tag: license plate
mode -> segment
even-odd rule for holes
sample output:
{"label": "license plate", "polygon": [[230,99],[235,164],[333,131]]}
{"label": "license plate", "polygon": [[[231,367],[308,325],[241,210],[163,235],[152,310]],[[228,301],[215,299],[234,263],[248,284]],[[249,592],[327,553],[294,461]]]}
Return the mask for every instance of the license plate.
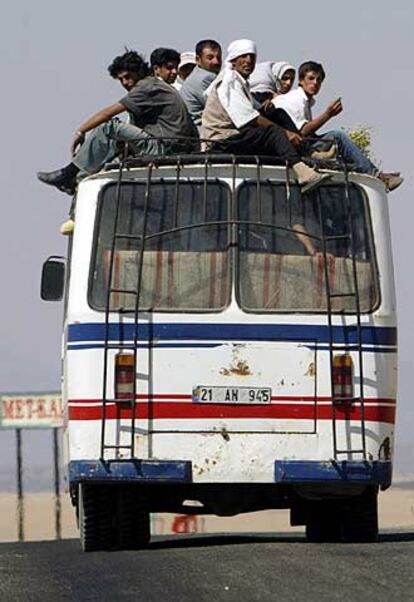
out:
{"label": "license plate", "polygon": [[271,388],[237,387],[198,386],[193,389],[193,401],[199,403],[212,403],[235,404],[255,404],[262,405],[271,403]]}

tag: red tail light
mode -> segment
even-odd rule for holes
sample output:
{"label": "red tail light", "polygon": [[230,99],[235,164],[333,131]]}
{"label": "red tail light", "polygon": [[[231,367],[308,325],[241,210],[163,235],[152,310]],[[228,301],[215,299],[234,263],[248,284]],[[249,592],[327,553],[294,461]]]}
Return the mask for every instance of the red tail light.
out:
{"label": "red tail light", "polygon": [[351,402],[354,394],[353,377],[354,368],[352,359],[350,355],[346,354],[342,355],[336,355],[333,359],[333,393],[334,397],[333,402],[341,403],[342,402]]}
{"label": "red tail light", "polygon": [[121,401],[129,401],[133,400],[134,392],[135,366],[134,363],[134,355],[131,353],[124,353],[120,352],[115,357],[115,399]]}

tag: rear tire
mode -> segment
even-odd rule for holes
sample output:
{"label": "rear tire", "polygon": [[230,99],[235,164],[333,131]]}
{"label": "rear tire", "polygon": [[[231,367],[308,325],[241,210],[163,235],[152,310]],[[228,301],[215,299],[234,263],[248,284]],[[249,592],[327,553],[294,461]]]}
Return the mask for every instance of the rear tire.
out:
{"label": "rear tire", "polygon": [[360,495],[343,500],[328,501],[324,500],[309,503],[307,510],[306,529],[307,541],[315,543],[334,543],[338,542],[355,543],[370,543],[376,541],[378,534],[378,519],[377,500],[378,496],[376,488],[368,488]]}
{"label": "rear tire", "polygon": [[376,541],[378,534],[378,494],[376,489],[368,489],[362,494],[354,498],[344,501],[343,516],[343,533],[345,541],[351,543],[370,543]]}
{"label": "rear tire", "polygon": [[78,506],[78,518],[80,533],[81,548],[86,552],[115,549],[120,550],[134,550],[141,549],[147,546],[150,539],[150,516],[147,503],[139,488],[127,485],[117,486],[111,486],[96,484],[81,483],[79,487]]}
{"label": "rear tire", "polygon": [[306,536],[308,541],[312,543],[335,543],[341,541],[342,533],[341,509],[337,502],[331,501],[319,501],[310,503],[308,509],[308,514],[306,522]]}
{"label": "rear tire", "polygon": [[107,550],[111,548],[112,513],[112,496],[113,492],[110,487],[102,485],[93,485],[84,483],[79,484],[78,507],[80,538],[82,549],[86,552],[102,550]]}
{"label": "rear tire", "polygon": [[116,525],[114,531],[114,544],[117,549],[122,550],[135,550],[145,548],[148,544],[150,540],[150,516],[145,498],[140,491],[138,487],[128,486],[117,487],[116,494]]}

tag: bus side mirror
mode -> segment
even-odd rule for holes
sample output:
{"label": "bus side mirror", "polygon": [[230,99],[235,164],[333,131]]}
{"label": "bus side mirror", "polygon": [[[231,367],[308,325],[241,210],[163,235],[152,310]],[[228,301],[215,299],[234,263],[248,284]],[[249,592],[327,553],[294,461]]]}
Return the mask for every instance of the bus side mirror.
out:
{"label": "bus side mirror", "polygon": [[41,299],[47,301],[58,301],[63,299],[65,275],[65,262],[64,258],[56,256],[50,256],[44,263],[42,268],[41,287]]}

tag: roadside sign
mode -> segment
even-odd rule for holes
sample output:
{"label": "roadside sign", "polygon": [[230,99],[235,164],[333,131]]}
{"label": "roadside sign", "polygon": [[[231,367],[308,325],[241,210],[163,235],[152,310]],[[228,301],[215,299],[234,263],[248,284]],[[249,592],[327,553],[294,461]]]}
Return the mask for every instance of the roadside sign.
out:
{"label": "roadside sign", "polygon": [[63,424],[63,416],[62,401],[60,392],[48,392],[42,393],[37,392],[33,393],[13,393],[0,395],[0,428],[60,428]]}

